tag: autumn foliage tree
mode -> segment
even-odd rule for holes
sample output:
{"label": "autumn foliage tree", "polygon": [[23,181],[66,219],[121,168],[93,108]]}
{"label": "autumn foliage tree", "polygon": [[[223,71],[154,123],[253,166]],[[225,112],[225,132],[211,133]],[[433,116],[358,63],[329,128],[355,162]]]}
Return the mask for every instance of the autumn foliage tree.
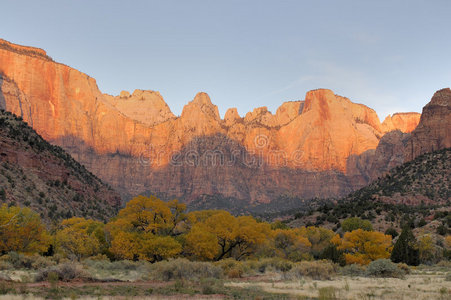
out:
{"label": "autumn foliage tree", "polygon": [[299,230],[299,234],[307,238],[311,245],[310,248],[310,252],[314,258],[318,258],[331,244],[331,240],[335,235],[334,231],[321,227],[309,226],[307,227],[301,227]]}
{"label": "autumn foliage tree", "polygon": [[312,245],[308,238],[302,235],[300,229],[278,229],[274,231],[273,236],[275,253],[277,256],[296,261],[298,261],[306,257],[305,254],[309,253],[310,248]]}
{"label": "autumn foliage tree", "polygon": [[157,261],[175,256],[181,252],[182,248],[181,244],[176,237],[184,233],[183,224],[186,218],[185,212],[186,206],[175,200],[167,202],[161,200],[153,196],[148,197],[138,196],[127,203],[126,207],[119,212],[118,216],[111,221],[107,226],[107,231],[111,237],[111,246],[109,250],[117,259],[143,259],[151,261]]}
{"label": "autumn foliage tree", "polygon": [[28,208],[22,208],[15,206],[8,207],[5,203],[0,208],[0,252],[4,254],[11,251],[26,253],[45,252],[49,245],[49,236],[38,214]]}
{"label": "autumn foliage tree", "polygon": [[55,236],[55,245],[56,251],[70,258],[74,258],[78,260],[101,253],[105,253],[108,247],[104,229],[104,224],[101,222],[82,218],[74,217],[62,221],[60,227]]}
{"label": "autumn foliage tree", "polygon": [[363,265],[365,265],[377,259],[388,258],[390,257],[390,253],[392,249],[391,242],[392,239],[390,235],[385,235],[380,232],[375,232],[358,229],[350,232],[346,232],[342,239],[338,234],[331,240],[337,247],[337,249],[344,252],[345,259],[347,264],[357,263]]}
{"label": "autumn foliage tree", "polygon": [[225,211],[209,211],[204,214],[196,213],[190,218],[193,222],[190,232],[186,236],[186,244],[185,249],[188,254],[199,259],[208,260],[219,260],[226,257],[233,257],[237,259],[241,259],[250,255],[254,252],[257,246],[265,242],[266,238],[270,235],[270,226],[266,223],[258,223],[254,218],[247,216],[234,217],[229,213]]}

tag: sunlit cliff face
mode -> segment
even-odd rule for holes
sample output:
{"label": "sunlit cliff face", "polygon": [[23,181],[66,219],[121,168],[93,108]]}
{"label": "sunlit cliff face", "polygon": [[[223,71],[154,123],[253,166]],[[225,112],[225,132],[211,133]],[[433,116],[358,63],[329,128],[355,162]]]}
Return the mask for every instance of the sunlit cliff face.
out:
{"label": "sunlit cliff face", "polygon": [[124,92],[115,97],[100,92],[94,79],[72,68],[52,61],[43,50],[15,45],[2,40],[0,44],[0,72],[3,78],[1,88],[5,109],[21,116],[44,138],[63,147],[90,170],[127,196],[147,192],[154,192],[189,199],[205,194],[218,194],[228,197],[267,202],[281,193],[301,198],[338,196],[368,182],[366,169],[381,137],[387,132],[398,129],[404,132],[411,132],[418,124],[420,115],[416,113],[394,114],[381,123],[375,111],[361,104],[357,104],[326,89],[320,89],[308,92],[304,101],[283,102],[274,115],[263,106],[240,117],[235,109],[229,109],[222,120],[207,93],[199,93],[183,109],[181,116],[175,117],[158,92],[137,90],[132,93]]}

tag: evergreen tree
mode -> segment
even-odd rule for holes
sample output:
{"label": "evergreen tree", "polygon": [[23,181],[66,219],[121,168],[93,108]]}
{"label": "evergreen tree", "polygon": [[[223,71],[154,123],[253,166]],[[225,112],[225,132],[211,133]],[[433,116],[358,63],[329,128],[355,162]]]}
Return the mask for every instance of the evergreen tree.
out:
{"label": "evergreen tree", "polygon": [[329,245],[328,247],[324,249],[319,258],[322,259],[327,259],[332,261],[342,266],[346,265],[345,257],[344,256],[343,251],[338,250],[336,246],[334,245]]}
{"label": "evergreen tree", "polygon": [[415,266],[419,265],[419,252],[416,239],[410,227],[409,226],[405,226],[402,231],[397,241],[394,246],[393,250],[391,254],[391,260],[396,263],[402,262],[411,265]]}

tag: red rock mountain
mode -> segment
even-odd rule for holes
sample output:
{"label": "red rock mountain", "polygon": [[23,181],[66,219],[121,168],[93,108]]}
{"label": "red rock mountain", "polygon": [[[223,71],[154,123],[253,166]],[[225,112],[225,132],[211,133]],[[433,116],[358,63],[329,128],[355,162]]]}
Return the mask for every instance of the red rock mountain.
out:
{"label": "red rock mountain", "polygon": [[175,117],[158,92],[137,90],[131,94],[125,91],[116,97],[100,93],[94,79],[83,73],[54,61],[41,49],[19,46],[0,39],[0,106],[20,116],[48,141],[62,147],[91,171],[120,191],[124,198],[143,193],[154,193],[164,197],[177,197],[188,202],[197,201],[207,196],[211,199],[235,199],[244,203],[269,202],[281,197],[303,198],[339,196],[368,183],[373,156],[381,138],[387,132],[398,129],[409,133],[418,123],[419,113],[394,114],[381,123],[375,111],[361,104],[357,104],[326,89],[321,89],[308,92],[304,101],[283,102],[274,115],[264,107],[257,108],[241,117],[234,108],[228,110],[223,120],[207,94],[199,93],[183,109],[181,116]]}
{"label": "red rock mountain", "polygon": [[434,94],[431,100],[423,109],[419,123],[411,133],[403,133],[400,131],[392,131],[383,136],[377,147],[368,172],[370,179],[373,180],[388,172],[392,168],[406,162],[410,161],[423,154],[451,147],[451,90],[447,88],[438,91]]}
{"label": "red rock mountain", "polygon": [[412,133],[405,152],[406,160],[411,160],[422,154],[433,151],[451,147],[451,90],[447,88],[438,91],[434,94],[430,102],[424,107],[419,124]]}

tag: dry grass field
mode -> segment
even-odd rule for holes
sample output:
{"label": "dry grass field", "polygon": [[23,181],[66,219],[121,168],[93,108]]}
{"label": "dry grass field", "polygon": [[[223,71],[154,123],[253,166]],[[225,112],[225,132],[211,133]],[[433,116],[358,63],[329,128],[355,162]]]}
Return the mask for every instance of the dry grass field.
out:
{"label": "dry grass field", "polygon": [[[204,279],[196,280],[183,279],[159,280],[147,279],[142,270],[122,271],[117,270],[113,273],[98,273],[97,277],[109,278],[110,282],[77,280],[67,282],[59,281],[53,281],[33,282],[35,273],[19,270],[1,271],[14,281],[0,281],[0,300],[45,299],[143,299],[319,299],[323,300],[330,299],[369,299],[404,299],[427,300],[438,299],[442,300],[451,299],[451,292],[450,267],[446,265],[412,267],[410,273],[400,278],[385,278],[344,275],[338,272],[331,276],[329,280],[319,280],[306,276],[294,278],[288,273],[271,270],[261,274],[245,274],[239,278]],[[88,269],[92,273],[96,271],[92,269]]]}

